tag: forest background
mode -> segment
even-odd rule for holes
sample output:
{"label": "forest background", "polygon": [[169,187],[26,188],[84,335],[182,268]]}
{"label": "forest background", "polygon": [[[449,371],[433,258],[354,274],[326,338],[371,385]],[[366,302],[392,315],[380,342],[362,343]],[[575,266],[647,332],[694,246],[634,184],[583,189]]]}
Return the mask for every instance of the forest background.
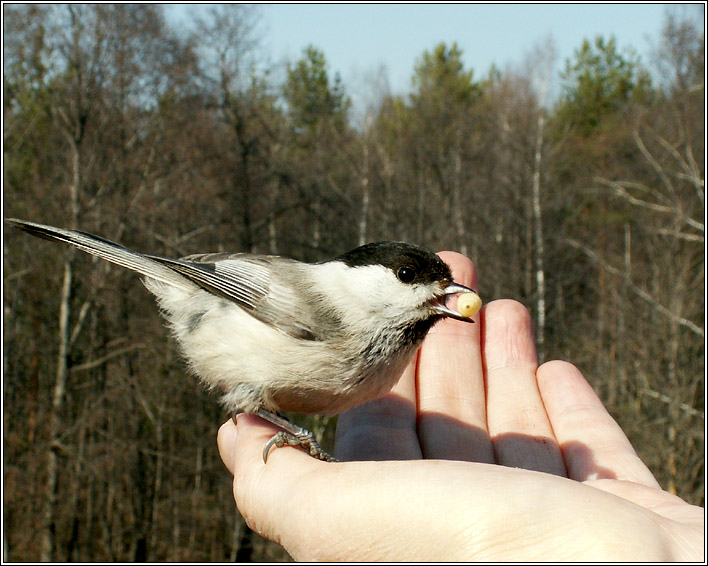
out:
{"label": "forest background", "polygon": [[[704,275],[705,69],[703,23],[668,13],[648,63],[610,37],[580,38],[574,56],[564,62],[558,100],[546,96],[554,57],[552,43],[540,42],[518,70],[490,69],[480,76],[463,65],[458,45],[441,43],[422,53],[412,72],[412,93],[400,97],[375,88],[365,111],[355,119],[345,87],[329,69],[325,54],[311,45],[278,81],[259,64],[252,6],[222,4],[204,13],[188,34],[170,27],[160,5],[4,5],[4,215],[90,231],[141,251],[173,256],[206,251],[252,251],[318,261],[372,240],[397,239],[465,253],[479,266],[483,299],[513,298],[527,305],[533,316],[540,359],[564,358],[579,366],[663,486],[692,503],[704,505]],[[3,536],[6,561],[203,561],[288,559],[282,549],[253,535],[234,508],[230,479],[214,444],[218,427],[228,416],[186,370],[152,300],[135,275],[69,248],[4,231]],[[329,437],[334,422],[300,420]]]}

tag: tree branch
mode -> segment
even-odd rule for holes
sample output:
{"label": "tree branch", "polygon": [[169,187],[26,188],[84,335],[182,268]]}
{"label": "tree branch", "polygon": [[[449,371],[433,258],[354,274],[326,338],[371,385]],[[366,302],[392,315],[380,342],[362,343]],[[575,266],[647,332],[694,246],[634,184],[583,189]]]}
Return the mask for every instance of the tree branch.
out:
{"label": "tree branch", "polygon": [[625,275],[623,271],[612,266],[605,261],[595,252],[583,244],[567,237],[565,241],[573,247],[582,251],[595,262],[614,275],[621,277],[625,282],[629,289],[631,290],[641,298],[650,303],[655,310],[666,316],[678,324],[684,326],[695,333],[702,338],[705,334],[703,329],[691,321],[677,315],[661,304],[646,291],[642,289],[635,284]]}

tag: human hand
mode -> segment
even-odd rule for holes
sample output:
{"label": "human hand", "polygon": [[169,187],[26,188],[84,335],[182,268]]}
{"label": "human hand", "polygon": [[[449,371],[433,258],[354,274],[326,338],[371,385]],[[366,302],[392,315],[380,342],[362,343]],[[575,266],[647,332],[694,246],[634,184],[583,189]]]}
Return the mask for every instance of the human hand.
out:
{"label": "human hand", "polygon": [[[529,313],[515,301],[495,301],[485,306],[476,325],[447,320],[437,324],[391,394],[339,416],[335,454],[343,463],[318,462],[297,449],[282,448],[271,452],[266,466],[262,461],[262,446],[277,430],[254,415],[239,415],[235,427],[230,420],[218,432],[221,457],[234,475],[234,496],[240,511],[252,529],[281,544],[295,559],[343,561],[505,560],[652,561],[703,559],[703,511],[662,490],[578,370],[567,362],[549,362],[538,368]],[[477,288],[473,264],[458,254],[442,253],[460,283]]]}

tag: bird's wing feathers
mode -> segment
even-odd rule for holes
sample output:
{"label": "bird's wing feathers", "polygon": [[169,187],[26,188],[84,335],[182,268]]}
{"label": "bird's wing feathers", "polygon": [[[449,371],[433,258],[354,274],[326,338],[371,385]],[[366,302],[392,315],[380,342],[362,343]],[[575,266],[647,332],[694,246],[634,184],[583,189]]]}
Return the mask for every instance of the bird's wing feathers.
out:
{"label": "bird's wing feathers", "polygon": [[[321,321],[316,321],[312,309],[297,307],[303,304],[304,299],[291,285],[278,285],[277,293],[272,287],[272,276],[270,264],[273,260],[272,256],[244,254],[198,254],[179,259],[166,258],[159,256],[146,256],[169,267],[209,292],[236,303],[254,317],[296,338],[311,340],[321,339]],[[283,258],[278,258],[279,262],[286,262],[298,263]]]}
{"label": "bird's wing feathers", "polygon": [[199,286],[217,295],[232,301],[247,309],[256,309],[267,295],[269,286],[269,272],[266,268],[243,259],[225,259],[218,261],[209,261],[197,260],[198,256],[192,256],[182,259],[175,259],[150,255],[148,257],[157,261],[186,277]]}

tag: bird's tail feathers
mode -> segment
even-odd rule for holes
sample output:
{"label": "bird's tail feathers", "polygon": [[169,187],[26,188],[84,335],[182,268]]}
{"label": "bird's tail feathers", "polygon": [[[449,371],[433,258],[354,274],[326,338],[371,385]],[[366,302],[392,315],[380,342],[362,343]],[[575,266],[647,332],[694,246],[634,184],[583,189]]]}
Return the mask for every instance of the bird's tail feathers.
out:
{"label": "bird's tail feathers", "polygon": [[147,277],[172,285],[190,289],[194,287],[187,279],[168,267],[156,261],[109,240],[86,232],[70,230],[54,227],[17,219],[5,219],[10,225],[40,238],[68,243],[83,251],[139,273]]}

